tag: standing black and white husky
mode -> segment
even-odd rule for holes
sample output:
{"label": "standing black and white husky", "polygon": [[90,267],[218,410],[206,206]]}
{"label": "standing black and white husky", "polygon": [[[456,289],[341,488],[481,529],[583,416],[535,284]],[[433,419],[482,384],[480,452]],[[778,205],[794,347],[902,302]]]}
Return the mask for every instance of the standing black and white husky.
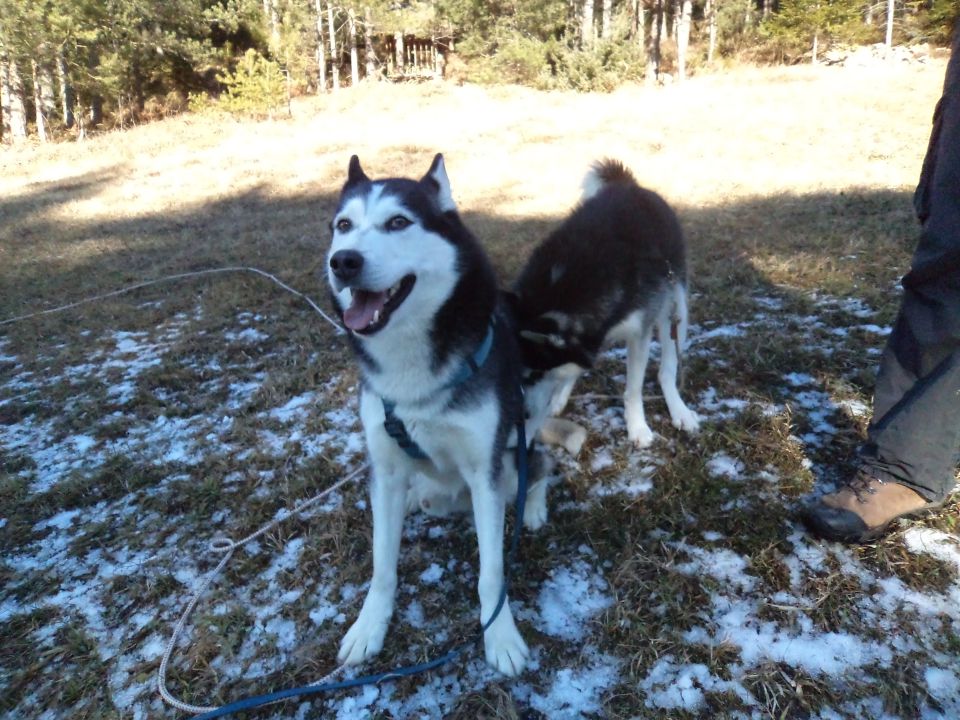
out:
{"label": "standing black and white husky", "polygon": [[582,202],[555,232],[537,247],[515,283],[520,342],[525,368],[528,430],[533,433],[564,408],[580,372],[591,366],[604,343],[626,340],[628,353],[625,399],[625,416],[629,439],[639,447],[649,446],[655,437],[645,418],[642,391],[653,331],[657,330],[661,353],[658,379],[674,426],[693,433],[700,427],[697,415],[684,404],[677,387],[678,368],[688,326],[685,245],[679,222],[673,210],[659,195],[638,185],[630,172],[618,161],[608,160],[595,164],[585,179]]}
{"label": "standing black and white husky", "polygon": [[[360,407],[372,472],[370,492],[373,521],[373,577],[359,616],[342,641],[337,659],[346,664],[360,663],[380,651],[393,610],[402,524],[408,506],[440,511],[465,505],[472,508],[479,547],[480,621],[487,622],[498,603],[503,584],[503,539],[505,504],[516,494],[517,476],[510,444],[515,444],[515,424],[522,419],[523,406],[519,388],[520,362],[513,322],[501,306],[495,274],[480,245],[464,225],[454,204],[442,157],[439,153],[422,180],[402,179],[369,180],[355,155],[351,158],[347,177],[332,224],[332,241],[328,257],[328,280],[363,374]],[[486,659],[494,668],[510,676],[520,673],[530,656],[506,603],[484,635]],[[534,503],[524,514],[525,525],[536,528],[545,518],[545,506]]]}

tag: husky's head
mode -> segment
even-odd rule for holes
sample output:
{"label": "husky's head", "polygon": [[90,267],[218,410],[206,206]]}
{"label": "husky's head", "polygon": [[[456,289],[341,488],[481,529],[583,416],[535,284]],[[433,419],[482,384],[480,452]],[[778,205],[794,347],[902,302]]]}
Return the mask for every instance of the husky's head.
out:
{"label": "husky's head", "polygon": [[442,156],[438,153],[426,175],[419,181],[404,179],[370,180],[363,171],[357,156],[352,156],[338,206],[331,224],[332,240],[328,256],[328,279],[345,326],[358,336],[371,337],[389,325],[398,326],[408,323],[424,323],[448,298],[457,282],[457,249],[448,237],[458,221]]}

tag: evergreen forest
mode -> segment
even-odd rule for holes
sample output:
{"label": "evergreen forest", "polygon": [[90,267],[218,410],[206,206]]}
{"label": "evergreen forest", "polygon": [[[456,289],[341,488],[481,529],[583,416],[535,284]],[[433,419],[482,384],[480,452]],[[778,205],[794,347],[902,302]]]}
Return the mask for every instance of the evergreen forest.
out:
{"label": "evergreen forest", "polygon": [[337,91],[367,80],[418,81],[443,78],[456,82],[517,83],[543,89],[608,91],[625,82],[676,83],[699,71],[719,71],[738,63],[826,62],[837,49],[869,45],[890,49],[921,44],[947,45],[960,5],[957,0],[0,0],[0,126],[4,143],[28,138],[82,137],[94,127],[121,127],[182,112],[213,107],[251,115],[282,113],[294,96]]}

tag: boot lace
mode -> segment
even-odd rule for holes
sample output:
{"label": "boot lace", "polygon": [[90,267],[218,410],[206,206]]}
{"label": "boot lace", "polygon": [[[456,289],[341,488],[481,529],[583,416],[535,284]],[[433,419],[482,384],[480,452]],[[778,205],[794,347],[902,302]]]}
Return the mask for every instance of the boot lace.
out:
{"label": "boot lace", "polygon": [[850,489],[854,494],[860,503],[868,502],[866,495],[875,495],[879,490],[872,484],[875,482],[882,484],[882,480],[874,477],[860,469],[844,486]]}

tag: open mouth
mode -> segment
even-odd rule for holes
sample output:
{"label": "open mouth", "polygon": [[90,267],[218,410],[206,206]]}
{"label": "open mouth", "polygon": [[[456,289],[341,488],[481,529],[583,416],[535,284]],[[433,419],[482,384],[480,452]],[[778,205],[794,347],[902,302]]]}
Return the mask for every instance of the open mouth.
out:
{"label": "open mouth", "polygon": [[416,280],[416,276],[411,274],[404,277],[390,288],[380,291],[373,291],[361,289],[352,289],[352,303],[343,313],[343,321],[347,328],[358,334],[369,335],[381,330],[388,322],[391,315],[404,301],[412,290]]}

